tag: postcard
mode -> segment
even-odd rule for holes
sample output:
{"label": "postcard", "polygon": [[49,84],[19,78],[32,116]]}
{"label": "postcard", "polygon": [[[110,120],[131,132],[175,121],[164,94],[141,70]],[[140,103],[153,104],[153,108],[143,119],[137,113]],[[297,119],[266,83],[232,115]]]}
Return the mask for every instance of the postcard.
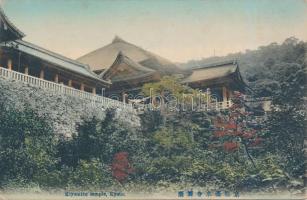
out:
{"label": "postcard", "polygon": [[307,83],[307,1],[295,0],[118,0],[0,0],[0,200],[43,200],[96,199],[121,200],[240,199],[306,199],[307,183]]}

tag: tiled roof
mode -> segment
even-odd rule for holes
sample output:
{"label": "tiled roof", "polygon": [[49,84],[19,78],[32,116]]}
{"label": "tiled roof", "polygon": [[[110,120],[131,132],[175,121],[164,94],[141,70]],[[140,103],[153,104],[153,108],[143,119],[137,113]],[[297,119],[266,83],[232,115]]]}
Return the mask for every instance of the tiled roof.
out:
{"label": "tiled roof", "polygon": [[111,43],[103,47],[93,51],[77,59],[78,61],[89,65],[93,71],[98,71],[107,68],[113,64],[117,56],[120,51],[122,52],[132,60],[137,63],[139,63],[144,66],[158,71],[162,74],[167,74],[169,75],[175,73],[181,73],[182,70],[176,65],[170,61],[146,50],[140,47],[130,43],[116,36]]}
{"label": "tiled roof", "polygon": [[110,82],[100,79],[95,73],[90,70],[88,66],[58,54],[50,51],[38,46],[28,42],[21,40],[17,40],[8,43],[4,43],[0,44],[3,46],[12,47],[13,46],[18,49],[18,50],[27,54],[41,59],[57,66],[66,70],[82,75],[100,82],[102,82],[105,84],[110,84]]}
{"label": "tiled roof", "polygon": [[[26,35],[18,29],[8,18],[4,13],[4,12],[0,5],[0,28],[2,29],[1,32],[4,35],[0,35],[0,42],[11,40],[14,40],[23,38]],[[2,26],[4,27],[1,27]]]}
{"label": "tiled roof", "polygon": [[[116,82],[125,80],[129,80],[139,78],[148,76],[154,73],[155,73],[155,71],[146,67],[141,65],[141,64],[135,62],[125,55],[120,51],[117,56],[113,64],[103,72],[100,76],[102,78],[107,79],[109,78],[113,81],[111,82]],[[116,78],[109,77],[108,73],[113,69],[120,66],[123,66],[124,64],[125,66],[135,70],[136,72],[132,74],[128,74],[124,77],[114,77]]]}
{"label": "tiled roof", "polygon": [[238,66],[236,62],[234,61],[224,61],[226,62],[215,63],[204,65],[200,67],[194,68],[192,70],[192,74],[184,79],[182,82],[185,83],[195,82],[200,81],[209,80],[226,77],[234,73],[238,72]]}

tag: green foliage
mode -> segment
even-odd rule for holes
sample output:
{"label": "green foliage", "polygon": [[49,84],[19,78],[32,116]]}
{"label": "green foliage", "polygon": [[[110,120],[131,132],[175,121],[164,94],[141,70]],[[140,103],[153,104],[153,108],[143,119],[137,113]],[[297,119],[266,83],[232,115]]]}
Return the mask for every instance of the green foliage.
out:
{"label": "green foliage", "polygon": [[[72,167],[73,173],[69,175],[70,184],[73,185],[85,187],[93,187],[96,185],[97,187],[110,186],[115,182],[112,178],[112,173],[109,169],[112,163],[113,157],[117,152],[125,152],[129,153],[129,158],[133,166],[138,169],[143,164],[144,154],[144,140],[137,130],[133,131],[127,127],[126,127],[119,121],[115,120],[115,115],[114,110],[108,110],[105,118],[101,121],[94,118],[85,121],[78,126],[78,135],[74,135],[71,140],[62,140],[59,146],[61,159],[61,165]],[[131,176],[130,179],[136,178],[139,176]]]}
{"label": "green foliage", "polygon": [[263,183],[275,184],[279,184],[287,180],[287,177],[285,173],[282,169],[280,165],[279,166],[278,161],[280,161],[276,156],[270,155],[268,155],[260,161],[261,165],[260,164],[261,168],[259,172],[259,175]]}
{"label": "green foliage", "polygon": [[181,180],[181,179],[185,177],[183,175],[190,165],[190,163],[192,159],[191,157],[181,156],[162,156],[152,159],[150,164],[146,167],[146,172],[148,173],[147,177],[148,176],[146,180],[154,184],[162,180],[164,181],[173,182],[177,182]]}
{"label": "green foliage", "polygon": [[228,60],[237,59],[239,63],[241,72],[244,78],[247,82],[249,86],[253,89],[255,96],[260,97],[266,96],[267,97],[273,95],[274,91],[279,87],[278,72],[283,69],[283,64],[297,64],[301,65],[306,61],[304,61],[306,53],[306,42],[301,41],[294,37],[290,37],[285,40],[282,44],[272,43],[268,45],[259,47],[255,50],[247,50],[243,53],[240,52],[231,54],[221,57],[213,57],[205,58],[201,60],[192,60],[183,65],[187,68],[215,62],[218,62],[222,60]]}
{"label": "green foliage", "polygon": [[243,181],[247,174],[247,170],[242,167],[242,165],[238,165],[238,164],[235,165],[227,163],[223,163],[219,169],[216,173],[219,178],[223,180],[222,181],[225,185],[226,187],[228,184],[228,187],[236,189],[235,187]]}
{"label": "green foliage", "polygon": [[159,82],[153,83],[148,83],[144,85],[142,89],[142,93],[146,96],[150,96],[150,95],[154,96],[156,95],[160,95],[164,96],[165,91],[166,92],[170,92],[173,95],[179,98],[181,98],[181,95],[184,93],[188,92],[190,89],[186,87],[179,83],[179,77],[168,76],[164,76]]}
{"label": "green foliage", "polygon": [[114,184],[114,182],[110,168],[102,163],[100,160],[94,159],[89,161],[81,160],[79,164],[76,168],[71,175],[70,180],[70,181],[74,186],[82,188],[90,188],[88,189],[95,188],[102,188],[107,187],[113,184]]}
{"label": "green foliage", "polygon": [[[278,168],[289,175],[290,179],[299,179],[304,173],[304,164],[303,143],[306,136],[306,98],[306,70],[306,42],[300,41],[296,38],[292,37],[287,39],[281,44],[273,43],[269,45],[260,47],[256,50],[248,50],[244,53],[231,54],[224,57],[214,57],[197,61],[190,62],[185,66],[199,65],[225,59],[238,59],[243,76],[249,85],[253,90],[253,97],[271,97],[273,105],[272,112],[268,113],[267,119],[263,125],[266,134],[263,134],[265,147],[256,155],[256,161],[259,167],[262,165],[267,166],[263,162],[259,163],[257,162],[267,157],[266,153],[270,153],[276,156],[272,158]],[[266,185],[260,179],[258,175],[254,174],[249,180],[254,185]],[[276,175],[275,179],[284,180],[285,177]],[[269,174],[274,172],[268,172],[268,169],[262,168]],[[277,181],[272,177],[274,183]],[[276,159],[280,157],[284,159]]]}
{"label": "green foliage", "polygon": [[306,108],[304,102],[304,95],[306,92],[306,78],[305,65],[292,64],[288,64],[283,66],[282,70],[279,71],[278,78],[281,86],[279,90],[276,90],[273,96],[273,110],[270,114],[266,123],[269,133],[267,136],[268,140],[267,145],[272,147],[268,149],[273,153],[281,155],[287,159],[284,160],[285,166],[285,170],[292,175],[297,177],[303,173],[304,169],[303,149],[304,145],[304,140],[306,132],[306,127],[305,126],[307,122],[306,113]]}
{"label": "green foliage", "polygon": [[114,154],[121,151],[125,151],[130,154],[134,155],[138,150],[143,148],[142,143],[143,140],[140,135],[136,130],[132,132],[129,128],[124,126],[121,122],[114,119],[115,114],[113,110],[108,110],[105,118],[102,122],[94,118],[85,121],[78,126],[78,135],[73,136],[72,140],[62,140],[63,143],[61,144],[60,148],[62,152],[61,153],[68,156],[68,158],[63,159],[64,164],[70,166],[76,166],[80,160],[86,160],[99,159],[103,162],[107,163],[111,163]]}
{"label": "green foliage", "polygon": [[34,181],[38,183],[38,184],[47,185],[48,183],[38,177],[43,176],[55,169],[55,167],[57,160],[54,156],[56,152],[56,139],[48,122],[48,118],[45,116],[38,116],[30,110],[19,111],[12,108],[6,109],[3,104],[0,107],[0,164],[0,184],[3,185],[7,184],[11,181],[29,182]]}
{"label": "green foliage", "polygon": [[164,106],[164,102],[168,102],[168,106],[169,105],[174,107],[179,105],[177,104],[184,105],[187,107],[192,105],[191,104],[193,101],[194,106],[199,102],[200,96],[201,95],[203,99],[206,98],[206,95],[200,91],[191,88],[180,83],[180,77],[174,76],[164,76],[159,82],[149,83],[144,84],[142,88],[142,91],[143,95],[151,97],[157,97],[152,99],[153,103],[156,103],[156,98],[159,98],[161,102],[159,103]]}
{"label": "green foliage", "polygon": [[187,149],[191,148],[193,143],[193,139],[191,134],[182,129],[177,129],[175,130],[168,127],[163,127],[155,133],[153,138],[158,144],[160,146],[167,151],[179,151],[182,149]]}
{"label": "green foliage", "polygon": [[157,130],[160,126],[164,124],[164,122],[165,118],[162,116],[160,111],[158,110],[148,110],[143,113],[144,114],[139,115],[141,120],[142,127],[142,132],[144,136],[149,136],[147,135]]}

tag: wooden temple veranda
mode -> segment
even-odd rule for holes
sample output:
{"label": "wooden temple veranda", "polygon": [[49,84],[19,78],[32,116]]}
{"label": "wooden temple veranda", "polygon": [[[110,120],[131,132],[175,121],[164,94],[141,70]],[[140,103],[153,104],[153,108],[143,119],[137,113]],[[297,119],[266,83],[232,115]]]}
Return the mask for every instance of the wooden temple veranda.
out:
{"label": "wooden temple veranda", "polygon": [[25,41],[22,39],[25,35],[9,20],[0,6],[0,76],[3,78],[15,80],[19,81],[53,91],[88,99],[96,103],[100,103],[107,107],[116,107],[128,109],[132,109],[132,106],[119,101],[104,97],[102,95],[104,89],[110,87],[111,83],[98,77],[95,73],[90,70],[89,66],[55,53],[33,44]]}

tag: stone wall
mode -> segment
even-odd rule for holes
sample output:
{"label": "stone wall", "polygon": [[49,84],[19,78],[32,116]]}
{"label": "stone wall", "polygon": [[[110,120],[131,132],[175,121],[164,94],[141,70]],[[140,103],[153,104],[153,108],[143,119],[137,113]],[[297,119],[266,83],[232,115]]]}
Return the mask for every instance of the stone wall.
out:
{"label": "stone wall", "polygon": [[[21,82],[0,77],[0,100],[5,102],[5,106],[11,106],[19,110],[23,109],[27,106],[31,108],[39,115],[48,115],[51,120],[51,123],[54,129],[55,133],[70,137],[73,133],[76,133],[76,124],[82,123],[83,119],[89,119],[94,116],[100,119],[104,118],[106,110],[106,106],[91,103],[89,100],[62,94],[59,92],[48,91],[44,89]],[[136,113],[130,110],[116,109],[116,118],[122,121],[130,128],[140,128],[140,120]]]}

